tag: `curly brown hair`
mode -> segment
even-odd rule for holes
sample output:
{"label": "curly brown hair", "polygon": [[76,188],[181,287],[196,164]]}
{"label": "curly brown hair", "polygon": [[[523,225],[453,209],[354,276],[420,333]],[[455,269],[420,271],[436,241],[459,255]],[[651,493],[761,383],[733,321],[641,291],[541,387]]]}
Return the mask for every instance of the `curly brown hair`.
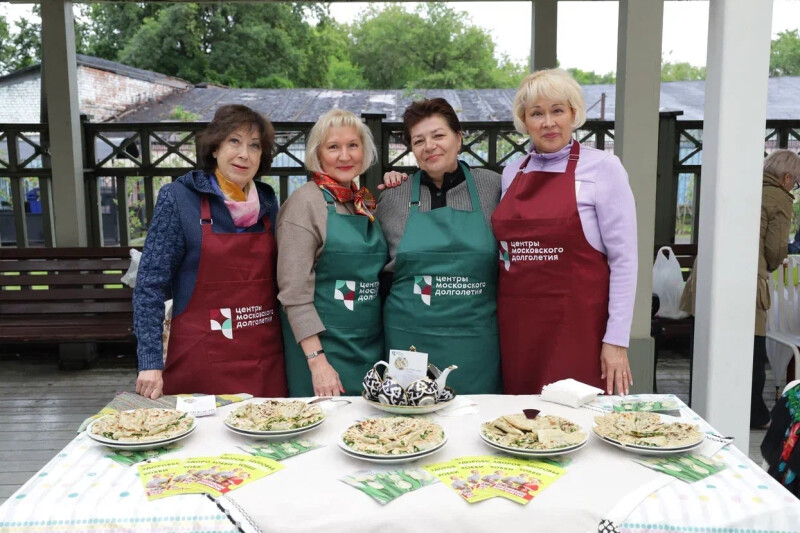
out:
{"label": "curly brown hair", "polygon": [[270,121],[257,112],[244,105],[231,104],[220,107],[207,127],[198,136],[198,162],[206,172],[213,173],[217,167],[217,161],[213,154],[217,151],[221,143],[232,133],[243,126],[249,125],[256,128],[259,133],[262,152],[259,166],[255,176],[261,176],[270,169],[274,155],[274,147],[275,131]]}
{"label": "curly brown hair", "polygon": [[412,103],[405,110],[402,118],[404,126],[403,134],[404,140],[407,146],[411,147],[411,137],[410,130],[421,121],[434,115],[439,115],[444,118],[451,130],[456,133],[460,133],[462,129],[460,122],[455,111],[449,103],[443,98],[433,98],[420,100]]}

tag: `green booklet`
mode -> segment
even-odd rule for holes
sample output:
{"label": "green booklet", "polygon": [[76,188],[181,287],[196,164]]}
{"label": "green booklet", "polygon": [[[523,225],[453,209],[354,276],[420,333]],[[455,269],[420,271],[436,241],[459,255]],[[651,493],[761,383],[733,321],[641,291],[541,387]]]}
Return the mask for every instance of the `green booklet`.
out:
{"label": "green booklet", "polygon": [[665,414],[678,417],[680,416],[680,409],[678,403],[674,401],[668,400],[666,401],[623,401],[613,405],[613,412],[653,412]]}
{"label": "green booklet", "polygon": [[406,468],[386,472],[370,470],[362,470],[343,477],[341,481],[365,493],[381,504],[385,504],[407,493],[432,484],[438,481],[434,476],[420,468]]}
{"label": "green booklet", "polygon": [[711,458],[696,454],[687,454],[685,455],[679,455],[663,457],[655,457],[636,459],[635,462],[652,469],[675,477],[685,482],[690,483],[702,480],[719,472],[725,469],[726,465],[721,462]]}
{"label": "green booklet", "polygon": [[307,452],[321,447],[321,445],[306,439],[294,439],[292,440],[255,444],[243,446],[238,446],[238,448],[254,456],[263,457],[277,461],[281,461],[287,458]]}
{"label": "green booklet", "polygon": [[180,449],[181,445],[175,444],[153,449],[137,451],[115,450],[104,456],[124,466],[130,466],[142,462],[155,460],[163,455]]}

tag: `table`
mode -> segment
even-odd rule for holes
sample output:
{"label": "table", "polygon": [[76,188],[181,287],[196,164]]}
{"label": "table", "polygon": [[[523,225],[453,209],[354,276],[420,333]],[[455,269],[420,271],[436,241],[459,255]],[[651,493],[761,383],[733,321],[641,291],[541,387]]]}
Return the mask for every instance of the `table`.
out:
{"label": "table", "polygon": [[[125,467],[103,457],[107,450],[80,434],[0,508],[0,532],[88,531],[206,531],[223,532],[366,531],[485,531],[502,527],[531,531],[596,532],[602,521],[606,531],[637,533],[649,531],[800,531],[800,502],[733,446],[729,446],[715,455],[728,465],[724,472],[690,485],[633,463],[629,454],[601,442],[592,435],[587,446],[573,455],[566,474],[524,507],[500,498],[469,505],[441,483],[412,492],[384,506],[338,480],[344,475],[374,466],[345,456],[336,445],[337,436],[356,419],[380,413],[356,397],[350,405],[324,404],[329,419],[304,437],[326,446],[286,460],[285,469],[215,500],[202,495],[185,495],[147,502],[134,467]],[[572,419],[587,428],[599,409],[614,398],[603,399],[591,408],[574,409],[542,401],[538,396],[485,396],[463,396],[477,404],[476,412],[461,416],[430,415],[445,428],[449,441],[440,452],[414,465],[433,463],[470,455],[491,455],[494,451],[481,441],[477,432],[481,421],[529,407]],[[198,419],[198,428],[170,458],[235,453],[246,440],[223,428],[222,419],[236,404],[220,408],[215,416]],[[642,395],[639,399],[670,399],[681,404],[682,417],[700,424],[706,432],[713,429],[672,395]]]}

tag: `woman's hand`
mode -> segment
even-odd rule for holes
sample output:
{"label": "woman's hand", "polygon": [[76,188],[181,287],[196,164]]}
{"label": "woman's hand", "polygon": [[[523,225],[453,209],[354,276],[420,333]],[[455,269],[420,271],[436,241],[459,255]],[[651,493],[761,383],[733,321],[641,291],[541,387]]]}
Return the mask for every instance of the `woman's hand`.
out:
{"label": "woman's hand", "polygon": [[139,372],[136,384],[136,393],[154,400],[159,398],[162,394],[163,387],[162,370],[144,370]]}
{"label": "woman's hand", "polygon": [[627,348],[611,344],[603,343],[600,356],[601,362],[601,379],[606,379],[606,394],[613,395],[615,386],[619,395],[625,395],[629,394],[629,387],[633,385],[632,376],[627,355]]}
{"label": "woman's hand", "polygon": [[332,366],[327,361],[326,356],[323,354],[308,360],[309,367],[312,375],[313,388],[315,396],[338,396],[342,393],[346,392],[342,385],[338,374]]}
{"label": "woman's hand", "polygon": [[389,171],[384,174],[383,180],[383,184],[380,184],[377,186],[378,190],[383,190],[387,188],[393,188],[398,186],[404,181],[408,179],[408,174],[395,171]]}

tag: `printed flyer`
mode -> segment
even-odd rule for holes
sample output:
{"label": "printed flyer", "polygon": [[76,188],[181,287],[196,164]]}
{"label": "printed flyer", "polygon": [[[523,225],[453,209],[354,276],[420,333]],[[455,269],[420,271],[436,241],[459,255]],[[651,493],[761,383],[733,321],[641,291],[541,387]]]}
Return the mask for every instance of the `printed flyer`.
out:
{"label": "printed flyer", "polygon": [[365,493],[381,504],[385,504],[403,495],[418,489],[438,482],[438,480],[429,473],[421,468],[408,468],[396,470],[386,471],[362,470],[343,477],[341,481]]}
{"label": "printed flyer", "polygon": [[448,462],[423,467],[462,496],[469,504],[498,496],[503,497],[520,504],[526,504],[554,482],[566,473],[565,469],[552,462],[507,457],[485,456],[457,458]]}
{"label": "printed flyer", "polygon": [[138,467],[139,476],[145,491],[148,500],[153,500],[172,495],[167,491],[170,487],[172,480],[180,471],[180,467],[182,462],[179,458],[178,459],[164,460],[143,464]]}
{"label": "printed flyer", "polygon": [[321,445],[306,439],[295,439],[286,441],[262,443],[244,446],[239,446],[240,449],[254,456],[263,457],[277,461],[280,461],[321,447]]}
{"label": "printed flyer", "polygon": [[124,466],[130,466],[142,462],[156,460],[159,456],[176,451],[182,447],[178,444],[175,444],[153,449],[137,451],[119,450],[114,450],[104,456]]}
{"label": "printed flyer", "polygon": [[158,461],[141,465],[137,468],[149,500],[175,495],[204,493],[217,497],[282,469],[283,465],[271,459],[247,455],[230,454],[216,457],[195,457],[184,460],[176,459]]}
{"label": "printed flyer", "polygon": [[688,483],[699,481],[711,476],[725,469],[726,465],[721,462],[711,458],[696,454],[687,454],[684,455],[636,459],[635,462],[652,469],[670,475]]}

